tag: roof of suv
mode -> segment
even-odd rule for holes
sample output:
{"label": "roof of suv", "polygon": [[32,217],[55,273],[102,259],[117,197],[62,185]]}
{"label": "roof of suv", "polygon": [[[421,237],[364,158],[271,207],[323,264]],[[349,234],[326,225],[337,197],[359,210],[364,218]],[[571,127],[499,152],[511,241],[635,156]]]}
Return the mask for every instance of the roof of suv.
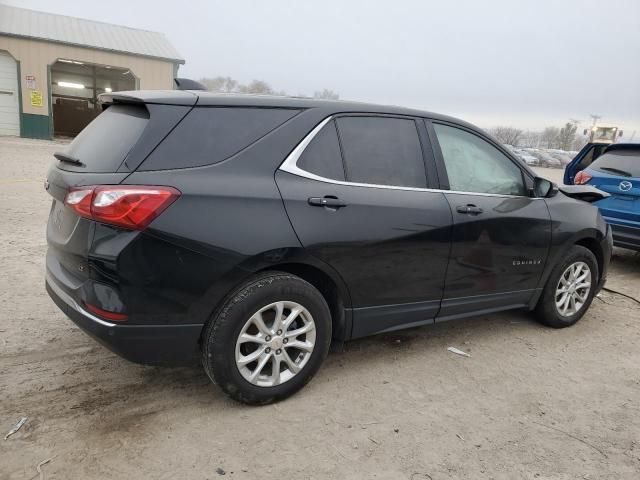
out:
{"label": "roof of suv", "polygon": [[396,106],[387,106],[361,102],[337,100],[330,100],[296,97],[289,97],[266,95],[242,94],[222,94],[203,91],[187,90],[137,90],[100,94],[100,100],[105,104],[126,102],[196,106],[235,106],[258,107],[291,108],[301,109],[318,108],[326,109],[328,113],[334,112],[365,113],[377,113],[425,117],[438,120],[449,121],[477,130],[476,127],[464,121],[448,116],[420,110]]}

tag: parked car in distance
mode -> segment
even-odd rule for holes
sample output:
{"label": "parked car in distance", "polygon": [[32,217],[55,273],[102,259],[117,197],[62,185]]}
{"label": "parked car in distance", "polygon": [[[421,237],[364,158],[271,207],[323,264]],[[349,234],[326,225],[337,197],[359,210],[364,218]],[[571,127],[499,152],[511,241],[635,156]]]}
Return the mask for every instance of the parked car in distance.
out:
{"label": "parked car in distance", "polygon": [[598,158],[574,175],[576,185],[591,185],[612,195],[609,197],[598,201],[594,204],[599,208],[604,218],[612,227],[614,245],[635,250],[640,250],[640,144],[612,144]]}
{"label": "parked car in distance", "polygon": [[539,161],[541,166],[549,168],[561,168],[561,162],[549,154],[540,150],[531,153],[536,157],[537,157]]}
{"label": "parked car in distance", "polygon": [[527,165],[532,166],[536,166],[540,165],[540,160],[526,151],[520,151],[519,154],[520,158],[524,161],[525,161]]}
{"label": "parked car in distance", "polygon": [[140,364],[177,365],[199,359],[210,378],[234,399],[251,404],[264,404],[287,397],[303,387],[319,369],[333,342],[515,308],[532,310],[541,322],[555,328],[571,326],[583,316],[606,278],[611,249],[611,232],[597,208],[577,198],[594,200],[606,194],[589,187],[559,187],[540,177],[477,127],[453,118],[416,110],[347,102],[255,96],[216,95],[198,91],[133,91],[101,95],[105,110],[55,158],[44,186],[53,199],[47,227],[46,288],[53,300],[78,326],[119,355]]}
{"label": "parked car in distance", "polygon": [[570,157],[566,152],[554,152],[550,153],[550,155],[560,161],[562,167],[563,167],[570,163],[572,159],[571,155]]}

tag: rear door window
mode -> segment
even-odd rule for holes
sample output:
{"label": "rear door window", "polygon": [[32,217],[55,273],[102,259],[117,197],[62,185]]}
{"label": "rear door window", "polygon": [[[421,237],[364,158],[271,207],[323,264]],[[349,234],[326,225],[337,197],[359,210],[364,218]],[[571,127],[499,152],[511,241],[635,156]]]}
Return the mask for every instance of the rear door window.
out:
{"label": "rear door window", "polygon": [[354,117],[341,117],[336,120],[344,159],[347,181],[358,183],[422,188],[426,188],[426,173],[421,146],[416,125],[414,120],[394,117],[352,116]]}
{"label": "rear door window", "polygon": [[591,168],[609,174],[640,178],[640,149],[638,150],[617,150],[605,153],[599,157],[591,164]]}
{"label": "rear door window", "polygon": [[202,166],[218,163],[229,158],[252,144],[297,114],[299,110],[276,108],[212,107],[196,107],[182,120],[171,134],[164,140],[141,166],[138,170],[161,170]]}
{"label": "rear door window", "polygon": [[59,162],[59,168],[66,170],[95,173],[116,172],[125,159],[128,153],[141,137],[149,119],[149,114],[145,106],[135,105],[112,105],[92,121],[68,146],[63,153],[82,162],[83,166],[65,162]]}
{"label": "rear door window", "polygon": [[334,121],[330,121],[319,132],[308,145],[297,162],[297,166],[306,171],[322,177],[335,180],[344,181],[345,177],[340,148],[336,127]]}

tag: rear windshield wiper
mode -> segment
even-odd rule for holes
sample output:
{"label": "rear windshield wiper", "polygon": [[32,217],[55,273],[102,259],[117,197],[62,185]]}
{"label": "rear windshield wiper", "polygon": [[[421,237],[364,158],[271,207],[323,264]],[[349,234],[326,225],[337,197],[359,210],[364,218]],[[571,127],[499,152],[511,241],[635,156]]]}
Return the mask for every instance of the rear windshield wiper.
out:
{"label": "rear windshield wiper", "polygon": [[618,169],[613,167],[601,166],[599,168],[606,171],[622,175],[627,177],[631,177],[633,175],[632,174],[624,170]]}
{"label": "rear windshield wiper", "polygon": [[55,152],[57,153],[54,153],[54,157],[58,160],[62,162],[69,163],[79,166],[86,166],[80,160],[74,157],[72,157],[64,153],[59,152]]}

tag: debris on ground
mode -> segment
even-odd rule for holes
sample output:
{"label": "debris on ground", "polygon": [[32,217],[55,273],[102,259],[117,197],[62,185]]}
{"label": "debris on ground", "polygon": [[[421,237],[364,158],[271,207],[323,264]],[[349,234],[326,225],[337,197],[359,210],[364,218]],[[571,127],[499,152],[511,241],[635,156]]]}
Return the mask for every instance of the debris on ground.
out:
{"label": "debris on ground", "polygon": [[6,440],[11,436],[17,432],[24,425],[28,419],[28,417],[22,417],[9,432],[5,435],[4,440]]}
{"label": "debris on ground", "polygon": [[467,357],[471,357],[471,355],[465,352],[454,347],[448,347],[447,350],[452,353],[462,356]]}
{"label": "debris on ground", "polygon": [[460,434],[456,434],[456,435],[459,439],[464,441],[464,437]]}
{"label": "debris on ground", "polygon": [[40,476],[40,480],[44,480],[45,478],[44,472],[42,471],[41,467],[49,463],[55,457],[51,457],[39,463],[36,468],[37,471]]}
{"label": "debris on ground", "polygon": [[219,467],[216,469],[216,473],[221,476],[226,475],[225,469],[224,471],[223,469]]}

